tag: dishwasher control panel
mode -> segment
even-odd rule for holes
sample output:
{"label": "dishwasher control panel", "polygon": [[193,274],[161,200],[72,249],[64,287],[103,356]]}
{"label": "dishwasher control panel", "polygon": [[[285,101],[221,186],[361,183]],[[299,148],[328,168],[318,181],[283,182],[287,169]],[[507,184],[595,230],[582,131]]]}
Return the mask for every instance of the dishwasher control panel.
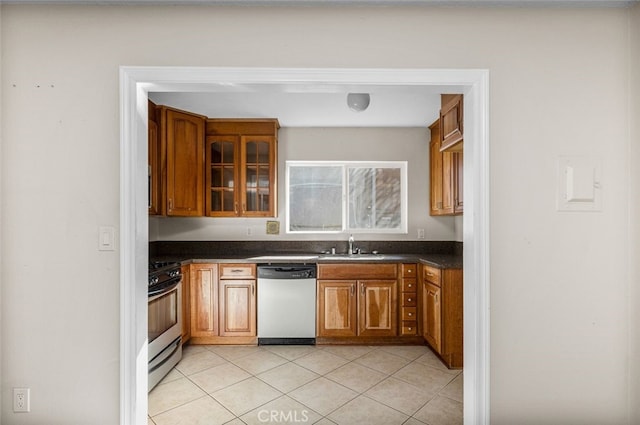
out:
{"label": "dishwasher control panel", "polygon": [[258,279],[315,279],[317,274],[315,265],[280,264],[270,264],[268,265],[258,265],[257,272],[258,270]]}

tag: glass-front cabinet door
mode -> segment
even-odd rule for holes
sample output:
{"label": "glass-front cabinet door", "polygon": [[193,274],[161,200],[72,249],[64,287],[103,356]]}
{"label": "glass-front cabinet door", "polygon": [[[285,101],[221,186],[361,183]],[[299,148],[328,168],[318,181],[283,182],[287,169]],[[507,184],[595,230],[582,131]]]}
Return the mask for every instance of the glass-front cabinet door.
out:
{"label": "glass-front cabinet door", "polygon": [[272,136],[254,136],[223,135],[207,137],[206,157],[207,169],[207,184],[206,215],[214,217],[274,217],[276,188],[275,176],[276,168],[276,138]]}
{"label": "glass-front cabinet door", "polygon": [[238,191],[240,191],[238,162],[239,156],[239,138],[236,136],[209,136],[207,140],[206,154],[207,172],[206,214],[209,216],[230,217],[238,216],[240,212],[240,207],[238,199]]}
{"label": "glass-front cabinet door", "polygon": [[270,136],[241,136],[242,174],[242,215],[260,217],[273,216],[275,189],[275,138]]}

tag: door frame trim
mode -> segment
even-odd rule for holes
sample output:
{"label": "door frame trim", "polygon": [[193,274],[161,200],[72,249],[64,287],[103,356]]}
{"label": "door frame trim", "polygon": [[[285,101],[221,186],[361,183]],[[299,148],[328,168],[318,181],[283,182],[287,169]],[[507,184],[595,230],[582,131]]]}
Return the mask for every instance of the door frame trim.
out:
{"label": "door frame trim", "polygon": [[482,69],[370,69],[342,68],[246,68],[206,67],[144,67],[122,66],[120,70],[120,369],[120,423],[126,425],[144,424],[147,419],[147,288],[146,281],[148,261],[147,160],[147,93],[151,91],[172,91],[189,90],[216,91],[233,84],[313,84],[446,86],[447,90],[464,93],[465,127],[464,167],[465,211],[463,218],[464,295],[464,424],[490,424],[490,238],[489,71]]}

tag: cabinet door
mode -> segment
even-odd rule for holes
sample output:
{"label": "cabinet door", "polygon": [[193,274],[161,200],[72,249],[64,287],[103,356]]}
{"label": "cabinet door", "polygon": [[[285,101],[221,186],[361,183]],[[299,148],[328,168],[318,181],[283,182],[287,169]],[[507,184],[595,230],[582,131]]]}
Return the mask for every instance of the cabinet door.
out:
{"label": "cabinet door", "polygon": [[434,350],[439,353],[441,350],[441,325],[440,288],[428,282],[423,282],[423,335],[425,339]]}
{"label": "cabinet door", "polygon": [[191,308],[191,336],[196,337],[218,336],[218,291],[217,264],[191,264],[189,273],[191,285],[190,290]]}
{"label": "cabinet door", "polygon": [[454,187],[454,213],[459,214],[463,214],[463,207],[464,203],[463,198],[463,175],[464,177],[463,169],[463,152],[458,152],[453,154],[454,162],[454,178],[455,182]]}
{"label": "cabinet door", "polygon": [[149,215],[155,215],[162,214],[160,205],[161,199],[161,176],[160,139],[159,126],[156,117],[156,105],[149,100],[148,105],[149,120],[148,121],[148,211]]}
{"label": "cabinet door", "polygon": [[430,215],[447,215],[453,213],[454,193],[454,169],[453,154],[448,152],[441,152],[440,129],[440,123],[437,121],[430,126],[431,131],[430,152]]}
{"label": "cabinet door", "polygon": [[393,280],[367,280],[358,282],[359,289],[358,300],[358,313],[359,317],[358,321],[359,327],[358,335],[363,336],[397,336],[397,281]]}
{"label": "cabinet door", "polygon": [[430,153],[430,215],[439,215],[443,207],[442,192],[442,156],[440,152],[440,144],[439,121],[436,121],[430,128],[431,130]]}
{"label": "cabinet door", "polygon": [[206,142],[206,216],[231,217],[238,216],[240,211],[239,204],[240,172],[238,164],[239,160],[239,136],[208,136]]}
{"label": "cabinet door", "polygon": [[204,118],[199,116],[174,110],[167,109],[166,114],[167,177],[166,185],[167,195],[167,215],[174,216],[204,216]]}
{"label": "cabinet door", "polygon": [[323,281],[319,280],[318,288],[317,335],[323,337],[346,336],[356,336],[357,331],[356,324],[357,317],[356,314],[356,281]]}
{"label": "cabinet door", "polygon": [[220,280],[220,292],[219,296],[220,316],[220,336],[256,336],[256,313],[255,280]]}
{"label": "cabinet door", "polygon": [[462,150],[463,132],[463,96],[459,94],[452,95],[444,94],[441,97],[441,110],[440,114],[441,130],[441,151],[458,151]]}
{"label": "cabinet door", "polygon": [[241,156],[242,160],[241,171],[242,190],[241,199],[241,215],[247,217],[267,217],[276,215],[274,209],[276,194],[275,169],[277,165],[275,157],[276,148],[275,144],[276,139],[272,136],[241,136]]}
{"label": "cabinet door", "polygon": [[191,312],[190,307],[191,303],[190,296],[190,266],[182,266],[181,269],[182,277],[182,281],[181,285],[182,291],[181,295],[182,299],[182,344],[186,343],[190,338],[191,334]]}

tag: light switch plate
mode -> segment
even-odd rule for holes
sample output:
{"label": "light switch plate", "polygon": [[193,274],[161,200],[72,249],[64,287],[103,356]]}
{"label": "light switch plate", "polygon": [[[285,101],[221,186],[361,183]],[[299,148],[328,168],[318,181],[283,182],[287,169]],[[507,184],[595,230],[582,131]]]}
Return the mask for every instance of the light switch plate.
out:
{"label": "light switch plate", "polygon": [[101,251],[115,251],[115,228],[112,226],[99,226],[99,244],[98,249]]}
{"label": "light switch plate", "polygon": [[602,211],[602,169],[601,160],[584,156],[561,156],[558,160],[558,172],[557,207],[558,211]]}

